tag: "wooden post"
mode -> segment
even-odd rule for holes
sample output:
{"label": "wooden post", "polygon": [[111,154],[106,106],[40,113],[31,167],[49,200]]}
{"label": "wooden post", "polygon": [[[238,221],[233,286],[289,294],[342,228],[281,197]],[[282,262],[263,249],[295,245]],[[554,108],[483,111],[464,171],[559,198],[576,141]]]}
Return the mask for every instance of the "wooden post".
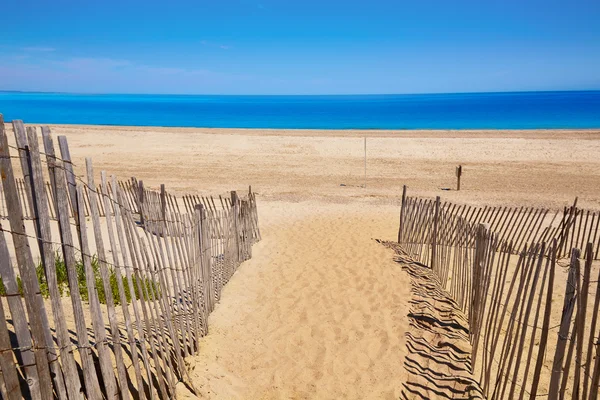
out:
{"label": "wooden post", "polygon": [[28,141],[26,135],[26,131],[24,126],[23,121],[19,120],[12,121],[13,128],[16,144],[18,149],[19,159],[21,166],[24,179],[24,184],[26,196],[27,197],[26,201],[29,208],[31,214],[33,214],[33,199],[31,190],[31,186],[28,167],[27,162],[26,152],[25,150],[28,145]]}
{"label": "wooden post", "polygon": [[456,167],[457,185],[457,191],[460,191],[461,178],[462,172],[462,165],[460,165]]}
{"label": "wooden post", "polygon": [[48,338],[47,334],[50,328],[35,271],[35,265],[31,253],[23,219],[22,211],[18,197],[17,191],[2,114],[0,114],[0,170],[8,217],[15,250],[15,255],[24,286],[24,295],[34,347],[34,354],[38,372],[38,382],[28,382],[30,388],[39,387],[40,399],[52,399],[52,384],[49,365],[49,360],[56,357],[49,354],[46,346],[53,346],[52,337]]}
{"label": "wooden post", "polygon": [[432,270],[435,270],[436,265],[437,245],[438,223],[440,207],[440,196],[436,196],[435,207],[434,222],[432,240],[431,259],[430,266]]}
{"label": "wooden post", "polygon": [[[593,374],[591,370],[593,357],[592,356],[592,350],[594,345],[594,341],[590,339],[588,343],[586,362],[587,364],[587,373],[584,377],[584,388],[583,399],[588,398],[587,395],[589,389],[590,399],[594,394],[593,387],[598,388],[598,380],[589,387],[589,379],[593,377]],[[591,338],[596,330],[597,322],[599,314],[600,300],[600,270],[596,283],[596,292],[592,316],[592,320],[590,326]],[[594,260],[594,253],[590,251],[585,256],[590,260]],[[596,358],[596,367],[600,366],[600,354],[597,353]],[[595,344],[600,351],[600,340]]]}
{"label": "wooden post", "polygon": [[[28,387],[29,394],[33,400],[41,400],[39,375],[36,366],[36,356],[32,342],[26,314],[22,301],[15,272],[4,235],[4,231],[0,229],[0,273],[5,289],[6,299],[12,315],[13,327],[16,337],[18,349],[13,349],[17,359],[21,359],[23,363],[23,371]],[[13,356],[10,352],[4,353],[9,356],[12,363]]]}
{"label": "wooden post", "polygon": [[161,212],[161,216],[162,220],[166,223],[166,196],[165,185],[161,183],[160,190]]}
{"label": "wooden post", "polygon": [[[128,340],[130,347],[130,356],[133,365],[138,389],[139,397],[145,399],[145,392],[143,389],[144,385],[139,364],[138,348],[136,343],[136,339],[134,334],[132,321],[129,310],[129,307],[126,295],[123,276],[120,269],[124,269],[124,260],[121,264],[121,257],[116,242],[114,228],[114,223],[113,216],[116,220],[118,204],[114,204],[115,213],[106,212],[106,224],[113,261],[113,265],[116,278],[120,302]],[[111,200],[109,196],[108,183],[105,171],[101,171],[101,187],[106,210],[110,210],[111,206]]]}
{"label": "wooden post", "polygon": [[56,186],[54,174],[54,167],[56,159],[54,146],[52,137],[50,129],[46,125],[41,128],[44,147],[44,151],[46,155],[46,161],[48,168],[50,185],[53,193],[52,200],[53,201],[54,213],[58,220],[57,214],[58,214],[57,208],[56,195]]}
{"label": "wooden post", "polygon": [[68,190],[65,184],[65,173],[63,165],[58,161],[54,170],[57,187],[57,195],[59,229],[63,252],[63,259],[66,265],[72,306],[79,352],[82,363],[83,376],[87,394],[97,399],[102,398],[96,370],[94,364],[92,347],[89,342],[87,326],[82,302],[79,290],[76,261],[68,208]]}
{"label": "wooden post", "polygon": [[241,260],[240,251],[239,228],[239,200],[236,191],[231,191],[231,198],[233,215],[234,229],[234,244],[237,252],[236,261],[238,264]]}
{"label": "wooden post", "polygon": [[[91,195],[90,200],[90,207],[95,241],[98,259],[100,273],[104,290],[109,322],[110,326],[113,346],[113,352],[115,357],[118,380],[121,395],[124,400],[130,400],[129,391],[127,385],[127,374],[125,368],[118,322],[113,298],[108,266],[102,233],[98,205],[101,204],[102,199],[97,196],[98,192]],[[86,158],[86,164],[87,180],[89,187],[96,188],[92,163],[91,158]]]}
{"label": "wooden post", "polygon": [[479,320],[479,313],[481,284],[482,272],[485,260],[485,250],[487,246],[487,232],[488,226],[485,224],[480,224],[477,228],[472,276],[472,279],[474,284],[471,288],[471,302],[468,315],[472,346],[474,350],[472,356],[475,360],[477,346],[475,343],[475,338],[479,333],[476,328]]}
{"label": "wooden post", "polygon": [[548,400],[558,400],[559,392],[560,379],[563,367],[564,354],[568,339],[571,325],[571,320],[575,305],[575,291],[577,278],[576,273],[578,269],[580,250],[573,248],[568,276],[568,281],[566,286],[561,323],[558,334],[558,338],[554,357],[550,383],[549,387],[548,396]]}
{"label": "wooden post", "polygon": [[138,184],[138,194],[137,198],[138,202],[138,207],[140,218],[140,222],[141,226],[144,226],[144,213],[143,206],[145,198],[144,193],[144,188],[143,181],[139,179]]}
{"label": "wooden post", "polygon": [[398,243],[401,243],[402,239],[403,229],[404,216],[406,199],[407,186],[403,185],[402,201],[401,206],[400,215],[400,219],[398,235]]}
{"label": "wooden post", "polygon": [[[131,299],[131,303],[133,310],[140,343],[142,359],[148,378],[148,383],[152,382],[148,351],[146,345],[147,341],[147,337],[150,333],[145,332],[143,327],[140,313],[141,301],[137,301],[141,293],[136,294],[133,281],[132,265],[130,257],[127,251],[128,246],[125,238],[123,225],[120,208],[121,206],[118,195],[118,183],[113,175],[111,180],[112,198],[114,205],[114,218],[117,236],[121,250],[124,271]],[[138,395],[142,396],[143,390],[139,390]],[[139,387],[143,387],[141,381]]]}
{"label": "wooden post", "polygon": [[541,332],[541,336],[539,340],[539,344],[538,355],[533,376],[533,380],[530,392],[529,400],[536,400],[537,392],[541,370],[543,365],[549,330],[550,319],[551,315],[553,290],[557,253],[557,244],[556,240],[553,240],[552,249],[550,255],[550,273],[546,296],[543,325]]}
{"label": "wooden post", "polygon": [[160,218],[162,222],[158,224],[156,224],[159,232],[163,237],[166,237],[167,233],[166,224],[166,196],[165,185],[161,183],[160,190]]}
{"label": "wooden post", "polygon": [[17,400],[22,398],[21,393],[18,375],[17,374],[16,364],[14,363],[13,356],[11,349],[11,344],[5,315],[2,302],[0,300],[0,369],[2,370],[3,382],[5,385],[6,395],[9,400]]}
{"label": "wooden post", "polygon": [[592,263],[592,258],[588,256],[592,251],[592,244],[588,243],[585,254],[587,258],[584,267],[583,281],[577,286],[578,290],[576,298],[577,299],[576,328],[576,342],[575,365],[574,378],[572,387],[574,399],[583,398],[586,397],[580,397],[582,391],[583,391],[580,385],[583,361],[582,357],[583,353],[583,343],[586,324],[586,313],[590,282],[590,278]]}
{"label": "wooden post", "polygon": [[[110,357],[109,345],[107,339],[105,325],[99,300],[97,291],[95,273],[92,266],[92,257],[90,253],[86,221],[83,204],[84,200],[83,186],[80,182],[76,188],[77,199],[78,221],[80,225],[78,230],[80,235],[79,240],[81,244],[81,255],[84,266],[88,297],[90,314],[94,336],[104,386],[108,399],[118,399],[120,398]],[[105,292],[105,297],[110,297],[111,292]]]}
{"label": "wooden post", "polygon": [[77,397],[81,389],[75,361],[72,352],[71,344],[60,298],[61,296],[57,281],[55,256],[52,244],[50,220],[45,195],[41,160],[35,127],[28,127],[27,132],[30,151],[26,151],[27,155],[28,175],[31,179],[30,188],[36,217],[34,221],[38,238],[38,243],[52,305],[52,309],[60,352],[62,359],[62,366],[66,382],[66,389],[69,396]]}
{"label": "wooden post", "polygon": [[76,223],[78,219],[77,205],[77,201],[75,176],[71,160],[70,153],[66,136],[58,136],[58,141],[66,177],[68,191],[68,195],[71,201],[72,215]]}

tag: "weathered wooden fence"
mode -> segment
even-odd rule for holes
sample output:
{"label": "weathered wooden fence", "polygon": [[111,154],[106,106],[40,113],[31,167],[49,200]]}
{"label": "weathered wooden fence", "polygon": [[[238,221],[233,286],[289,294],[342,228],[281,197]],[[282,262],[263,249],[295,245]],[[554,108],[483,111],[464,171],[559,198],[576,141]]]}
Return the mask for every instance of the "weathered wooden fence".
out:
{"label": "weathered wooden fence", "polygon": [[433,200],[408,197],[404,188],[398,240],[406,252],[416,260],[431,267],[440,282],[468,317],[472,351],[472,369],[489,399],[540,398],[597,399],[599,394],[600,366],[600,349],[598,319],[600,300],[600,267],[598,262],[598,212],[577,209],[576,204],[557,213],[544,209],[470,207]]}
{"label": "weathered wooden fence", "polygon": [[235,191],[219,208],[214,202],[192,196],[177,198],[167,193],[163,184],[160,191],[148,190],[136,179],[120,182],[102,172],[97,185],[91,160],[87,158],[83,178],[75,173],[66,138],[58,136],[60,156],[56,154],[51,133],[47,127],[41,128],[44,151],[40,151],[38,129],[24,126],[19,120],[13,123],[17,146],[9,146],[3,119],[0,113],[0,164],[2,196],[1,213],[8,221],[0,222],[0,372],[0,396],[7,399],[80,399],[175,398],[175,385],[181,381],[193,391],[193,383],[188,381],[184,358],[198,352],[200,338],[208,333],[207,319],[220,297],[221,291],[241,263],[252,256],[252,246],[260,237],[255,196],[251,191],[241,199]]}

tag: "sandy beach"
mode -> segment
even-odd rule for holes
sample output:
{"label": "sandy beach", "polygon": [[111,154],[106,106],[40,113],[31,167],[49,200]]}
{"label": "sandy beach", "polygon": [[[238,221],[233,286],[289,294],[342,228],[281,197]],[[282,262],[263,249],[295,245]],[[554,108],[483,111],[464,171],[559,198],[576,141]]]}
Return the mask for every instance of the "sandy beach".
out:
{"label": "sandy beach", "polygon": [[[234,188],[241,189],[251,185],[263,200],[292,201],[314,200],[331,203],[364,202],[372,204],[398,204],[403,184],[408,185],[411,195],[440,196],[444,199],[470,204],[539,205],[558,207],[568,204],[578,195],[581,207],[599,208],[598,191],[600,184],[600,130],[466,131],[352,131],[276,130],[164,128],[51,125],[53,135],[67,135],[75,162],[83,165],[84,157],[93,157],[96,170],[104,169],[123,178],[135,175],[153,188],[164,182],[169,190],[181,194],[189,193],[206,194],[224,193]],[[462,188],[460,192],[440,190],[456,188],[455,167],[463,164]],[[364,182],[364,137],[367,137],[367,187],[363,189]]]}
{"label": "sandy beach", "polygon": [[600,399],[600,23],[600,1],[504,2],[326,2],[320,1],[146,2],[58,2],[3,2],[4,24],[0,25],[0,289],[0,399],[172,399],[251,400]]}
{"label": "sandy beach", "polygon": [[[398,398],[406,373],[404,365],[410,294],[409,276],[393,259],[393,252],[374,241],[396,239],[402,185],[407,184],[411,195],[436,196],[455,202],[482,205],[522,205],[561,208],[579,197],[579,206],[595,209],[600,208],[600,131],[317,131],[149,128],[51,125],[53,135],[67,135],[77,173],[84,174],[85,157],[93,158],[96,174],[102,169],[123,179],[134,175],[152,188],[164,183],[175,194],[227,194],[230,189],[246,190],[249,184],[258,195],[258,208],[263,240],[255,246],[252,260],[245,262],[225,288],[220,301],[209,320],[209,333],[202,341],[200,355],[187,360],[192,381],[202,398],[229,399],[322,398]],[[464,170],[461,192],[443,189],[455,187],[454,167],[460,163]],[[367,137],[367,180],[364,188],[364,137]],[[180,396],[192,396],[181,386]]]}

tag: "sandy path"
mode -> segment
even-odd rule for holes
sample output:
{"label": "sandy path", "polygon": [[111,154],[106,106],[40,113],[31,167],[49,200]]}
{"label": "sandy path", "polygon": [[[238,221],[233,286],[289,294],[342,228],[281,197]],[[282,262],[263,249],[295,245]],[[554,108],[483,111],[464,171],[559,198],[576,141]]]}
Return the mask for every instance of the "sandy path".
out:
{"label": "sandy path", "polygon": [[411,292],[408,277],[393,260],[393,253],[371,238],[393,238],[395,234],[395,207],[383,208],[375,216],[369,208],[358,205],[327,205],[306,203],[260,203],[263,241],[255,246],[253,259],[245,263],[224,290],[221,302],[210,318],[210,334],[203,339],[200,355],[189,360],[192,368],[192,380],[206,398],[226,399],[231,398],[321,398],[398,398],[404,377],[403,359],[406,348],[404,334],[408,326],[406,316]]}

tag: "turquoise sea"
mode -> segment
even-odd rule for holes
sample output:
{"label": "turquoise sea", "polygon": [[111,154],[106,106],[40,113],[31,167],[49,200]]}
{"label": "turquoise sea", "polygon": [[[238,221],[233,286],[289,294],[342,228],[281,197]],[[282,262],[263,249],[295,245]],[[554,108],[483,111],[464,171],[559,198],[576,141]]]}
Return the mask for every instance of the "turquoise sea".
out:
{"label": "turquoise sea", "polygon": [[473,93],[449,94],[387,95],[255,96],[182,95],[131,95],[0,92],[0,110],[6,121],[21,119],[28,123],[121,125],[140,126],[259,128],[379,129],[505,129],[556,128],[600,128],[600,91],[559,91],[547,92]]}

